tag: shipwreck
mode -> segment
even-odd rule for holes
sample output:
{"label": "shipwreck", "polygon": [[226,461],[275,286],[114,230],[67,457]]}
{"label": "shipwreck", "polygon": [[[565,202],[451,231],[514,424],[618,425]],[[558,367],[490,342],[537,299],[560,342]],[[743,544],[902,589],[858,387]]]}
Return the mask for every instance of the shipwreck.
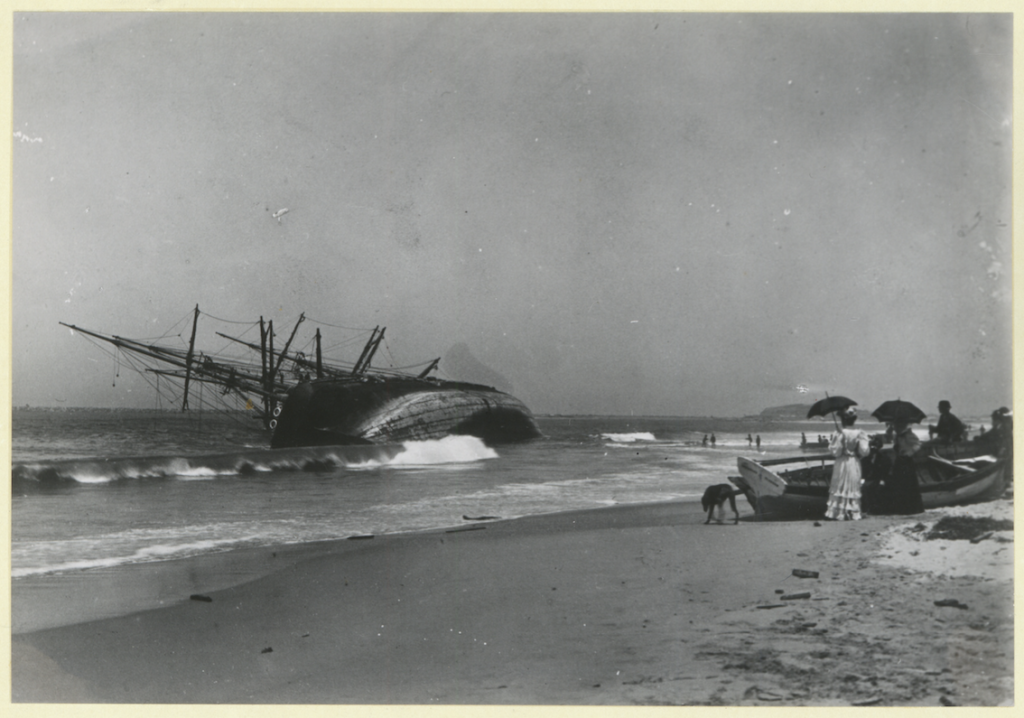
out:
{"label": "shipwreck", "polygon": [[187,412],[197,384],[214,386],[217,391],[202,394],[206,403],[213,394],[223,407],[239,406],[270,433],[270,448],[283,448],[359,444],[384,444],[441,438],[450,435],[472,435],[491,445],[539,438],[541,432],[529,408],[513,395],[485,385],[433,377],[441,358],[430,361],[420,372],[370,367],[384,338],[385,327],[374,327],[355,362],[331,361],[323,357],[321,332],[318,326],[309,352],[291,349],[305,314],[301,315],[280,350],[276,349],[273,322],[259,318],[259,342],[216,331],[217,335],[244,353],[240,356],[202,352],[196,348],[196,335],[201,313],[197,304],[193,314],[189,342],[180,346],[136,340],[99,332],[60,322],[63,326],[114,349],[118,357],[151,380],[159,393],[161,384],[177,387],[173,396]]}

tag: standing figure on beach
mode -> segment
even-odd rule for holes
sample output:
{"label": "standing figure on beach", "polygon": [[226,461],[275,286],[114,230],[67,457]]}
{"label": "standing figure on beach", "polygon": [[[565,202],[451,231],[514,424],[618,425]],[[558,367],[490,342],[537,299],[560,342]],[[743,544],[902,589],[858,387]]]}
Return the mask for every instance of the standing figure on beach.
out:
{"label": "standing figure on beach", "polygon": [[757,449],[759,452],[761,445],[761,438],[759,434],[756,437],[756,443]]}
{"label": "standing figure on beach", "polygon": [[708,444],[708,436],[705,434],[703,438],[702,444],[703,446],[707,446]]}
{"label": "standing figure on beach", "polygon": [[[1001,407],[992,413],[992,426],[985,439],[985,443],[991,443],[997,456],[1006,460],[1009,466],[1013,466],[1013,426],[1012,411],[1006,407]],[[1012,473],[1010,477],[1012,482]]]}
{"label": "standing figure on beach", "polygon": [[753,445],[753,438],[751,434],[748,433],[747,438],[748,443],[748,447]]}
{"label": "standing figure on beach", "polygon": [[884,434],[876,434],[869,437],[869,443],[870,455],[862,460],[861,465],[862,475],[864,480],[861,488],[861,506],[863,514],[876,515],[885,513],[884,502],[885,482],[891,472],[893,458],[887,452],[883,452]]}
{"label": "standing figure on beach", "polygon": [[913,457],[922,444],[907,421],[898,421],[890,425],[887,435],[892,437],[894,458],[891,470],[885,484],[881,499],[880,513],[905,515],[921,513],[924,509],[917,479],[917,473]]}
{"label": "standing figure on beach", "polygon": [[830,439],[829,450],[836,458],[832,472],[825,518],[833,520],[861,520],[861,460],[870,454],[869,438],[864,431],[852,428],[857,418],[856,410],[852,407],[839,413],[842,428]]}
{"label": "standing figure on beach", "polygon": [[710,440],[713,448],[716,444],[716,437],[714,433],[711,434],[711,438]]}

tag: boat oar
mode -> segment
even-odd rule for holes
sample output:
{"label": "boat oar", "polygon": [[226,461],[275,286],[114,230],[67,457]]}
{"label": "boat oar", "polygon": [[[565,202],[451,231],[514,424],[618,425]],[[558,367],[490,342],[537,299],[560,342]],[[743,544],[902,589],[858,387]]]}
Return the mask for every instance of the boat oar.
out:
{"label": "boat oar", "polygon": [[962,476],[963,475],[975,473],[978,470],[972,468],[956,464],[942,457],[930,455],[926,459],[940,466],[951,470]]}

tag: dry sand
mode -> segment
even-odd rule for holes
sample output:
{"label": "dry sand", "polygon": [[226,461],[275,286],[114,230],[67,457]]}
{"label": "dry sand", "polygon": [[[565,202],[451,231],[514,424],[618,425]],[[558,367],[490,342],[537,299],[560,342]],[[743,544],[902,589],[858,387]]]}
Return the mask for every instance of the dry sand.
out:
{"label": "dry sand", "polygon": [[[506,521],[467,523],[463,530],[389,536],[291,549],[284,567],[244,584],[223,588],[211,578],[183,579],[178,603],[161,608],[13,636],[13,699],[18,702],[197,703],[684,705],[1011,705],[1013,697],[1013,532],[999,532],[982,541],[922,541],[918,523],[929,526],[949,511],[931,511],[916,517],[871,517],[858,522],[753,522],[706,526],[696,504],[665,504],[611,508]],[[1013,515],[1010,502],[999,501],[968,509],[980,515]],[[796,578],[795,568],[820,572],[818,579]],[[949,597],[967,608],[934,605]],[[261,556],[268,566],[275,560],[269,548]],[[27,600],[14,587],[14,605]],[[188,600],[193,591],[213,600]]]}

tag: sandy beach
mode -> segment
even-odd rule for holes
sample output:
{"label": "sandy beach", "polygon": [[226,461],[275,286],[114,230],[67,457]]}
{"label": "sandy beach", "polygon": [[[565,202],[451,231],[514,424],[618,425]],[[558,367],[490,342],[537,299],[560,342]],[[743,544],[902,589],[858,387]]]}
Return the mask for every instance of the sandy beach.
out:
{"label": "sandy beach", "polygon": [[[75,703],[633,705],[979,706],[1013,705],[1013,531],[995,531],[981,540],[922,540],[930,527],[947,514],[1013,519],[1012,502],[1003,500],[967,508],[932,511],[916,517],[870,517],[858,522],[754,522],[705,525],[699,504],[677,503],[625,506],[512,520],[470,521],[452,529],[248,552],[244,559],[259,576],[235,586],[214,568],[230,569],[230,553],[192,572],[198,562],[173,562],[143,575],[175,599],[158,608],[53,628],[23,631],[29,597],[14,585],[13,700],[17,703]],[[818,578],[798,578],[793,569],[818,572]]]}

